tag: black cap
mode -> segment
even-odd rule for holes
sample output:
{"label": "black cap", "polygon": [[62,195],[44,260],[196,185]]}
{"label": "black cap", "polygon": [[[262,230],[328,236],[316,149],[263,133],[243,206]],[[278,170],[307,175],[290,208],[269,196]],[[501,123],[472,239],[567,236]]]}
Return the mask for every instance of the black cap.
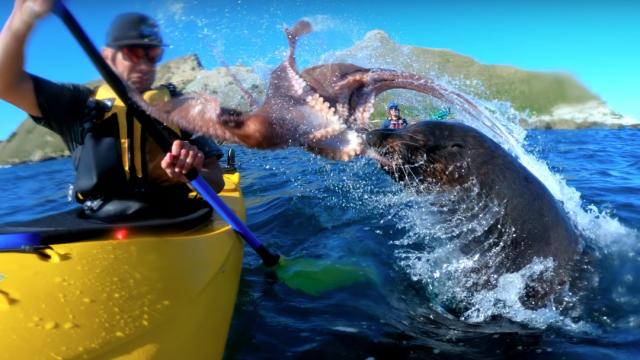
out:
{"label": "black cap", "polygon": [[130,45],[165,46],[161,37],[157,23],[151,18],[143,14],[137,13],[124,13],[116,17],[111,24],[107,36],[106,46],[113,48],[117,48]]}

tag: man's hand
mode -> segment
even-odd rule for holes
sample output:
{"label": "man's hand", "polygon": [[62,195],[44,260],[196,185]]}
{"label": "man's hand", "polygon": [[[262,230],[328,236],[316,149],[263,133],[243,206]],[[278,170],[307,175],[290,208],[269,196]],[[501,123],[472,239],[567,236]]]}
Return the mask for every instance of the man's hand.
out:
{"label": "man's hand", "polygon": [[15,0],[14,5],[13,15],[17,21],[14,26],[30,28],[35,22],[49,13],[53,7],[55,0]]}
{"label": "man's hand", "polygon": [[35,116],[42,116],[36,99],[32,79],[24,70],[24,47],[28,36],[37,21],[50,12],[55,0],[15,0],[12,13],[0,32],[0,78],[0,98]]}
{"label": "man's hand", "polygon": [[199,171],[202,169],[204,161],[204,154],[195,146],[186,141],[177,140],[173,142],[171,152],[167,153],[161,163],[161,165],[169,177],[178,179],[184,182],[188,181],[184,175],[193,168]]}

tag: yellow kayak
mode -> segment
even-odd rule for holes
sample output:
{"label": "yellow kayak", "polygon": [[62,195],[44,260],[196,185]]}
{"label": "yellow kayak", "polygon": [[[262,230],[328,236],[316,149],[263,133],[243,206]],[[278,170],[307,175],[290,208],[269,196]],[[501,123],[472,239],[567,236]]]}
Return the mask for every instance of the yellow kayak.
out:
{"label": "yellow kayak", "polygon": [[[217,359],[222,358],[239,284],[244,244],[228,224],[214,215],[213,220],[196,229],[171,235],[130,237],[117,233],[113,237],[55,245],[48,249],[30,253],[0,252],[0,359]],[[245,208],[239,185],[240,175],[236,173],[225,175],[226,187],[219,195],[241,219],[245,220]]]}

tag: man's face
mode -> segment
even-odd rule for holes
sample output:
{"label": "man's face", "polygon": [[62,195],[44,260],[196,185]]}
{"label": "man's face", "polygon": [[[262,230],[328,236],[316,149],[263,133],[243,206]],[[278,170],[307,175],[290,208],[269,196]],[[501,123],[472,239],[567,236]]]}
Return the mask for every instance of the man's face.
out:
{"label": "man's face", "polygon": [[127,46],[116,50],[115,57],[112,65],[117,73],[134,88],[139,92],[143,92],[150,89],[155,79],[156,71],[156,65],[160,60],[164,50],[160,47]]}

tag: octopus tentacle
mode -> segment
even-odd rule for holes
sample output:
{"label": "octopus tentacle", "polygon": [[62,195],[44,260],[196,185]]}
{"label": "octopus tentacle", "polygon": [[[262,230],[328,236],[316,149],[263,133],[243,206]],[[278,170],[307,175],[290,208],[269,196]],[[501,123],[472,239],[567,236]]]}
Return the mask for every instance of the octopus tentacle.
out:
{"label": "octopus tentacle", "polygon": [[[221,108],[217,99],[200,93],[190,98],[171,101],[167,107],[157,110],[160,120],[194,131],[202,133],[221,141],[231,141],[258,148],[274,148],[300,145],[312,152],[334,159],[346,160],[366,152],[366,146],[362,134],[358,130],[369,126],[375,98],[383,92],[392,89],[405,89],[420,92],[446,102],[452,102],[464,112],[487,123],[489,117],[470,100],[460,93],[441,84],[431,78],[389,69],[370,69],[347,63],[333,63],[314,66],[300,73],[297,68],[295,53],[298,40],[313,29],[308,21],[300,21],[291,29],[285,29],[289,47],[288,56],[271,74],[265,100],[262,105],[249,113],[244,113],[231,109]],[[229,74],[251,104],[250,95],[234,75]]]}
{"label": "octopus tentacle", "polygon": [[326,139],[309,142],[306,145],[307,150],[330,159],[345,161],[362,154],[365,148],[364,144],[365,142],[364,137],[359,133],[353,130],[346,130],[336,135]]}
{"label": "octopus tentacle", "polygon": [[285,65],[287,74],[294,93],[294,95],[303,96],[306,103],[309,107],[318,123],[312,133],[306,136],[307,141],[315,141],[325,139],[329,137],[334,136],[345,129],[344,118],[341,117],[336,109],[308,84],[298,71],[295,56],[295,51],[298,39],[302,36],[312,31],[312,26],[308,21],[302,20],[297,22],[293,29],[285,29],[289,45],[289,51],[287,59],[283,65]]}
{"label": "octopus tentacle", "polygon": [[287,27],[285,30],[289,45],[289,50],[287,60],[282,64],[286,66],[288,78],[293,88],[295,94],[302,95],[308,85],[300,76],[298,72],[295,57],[295,51],[297,44],[298,38],[312,31],[312,26],[308,21],[302,20],[296,23],[294,27],[290,31]]}

